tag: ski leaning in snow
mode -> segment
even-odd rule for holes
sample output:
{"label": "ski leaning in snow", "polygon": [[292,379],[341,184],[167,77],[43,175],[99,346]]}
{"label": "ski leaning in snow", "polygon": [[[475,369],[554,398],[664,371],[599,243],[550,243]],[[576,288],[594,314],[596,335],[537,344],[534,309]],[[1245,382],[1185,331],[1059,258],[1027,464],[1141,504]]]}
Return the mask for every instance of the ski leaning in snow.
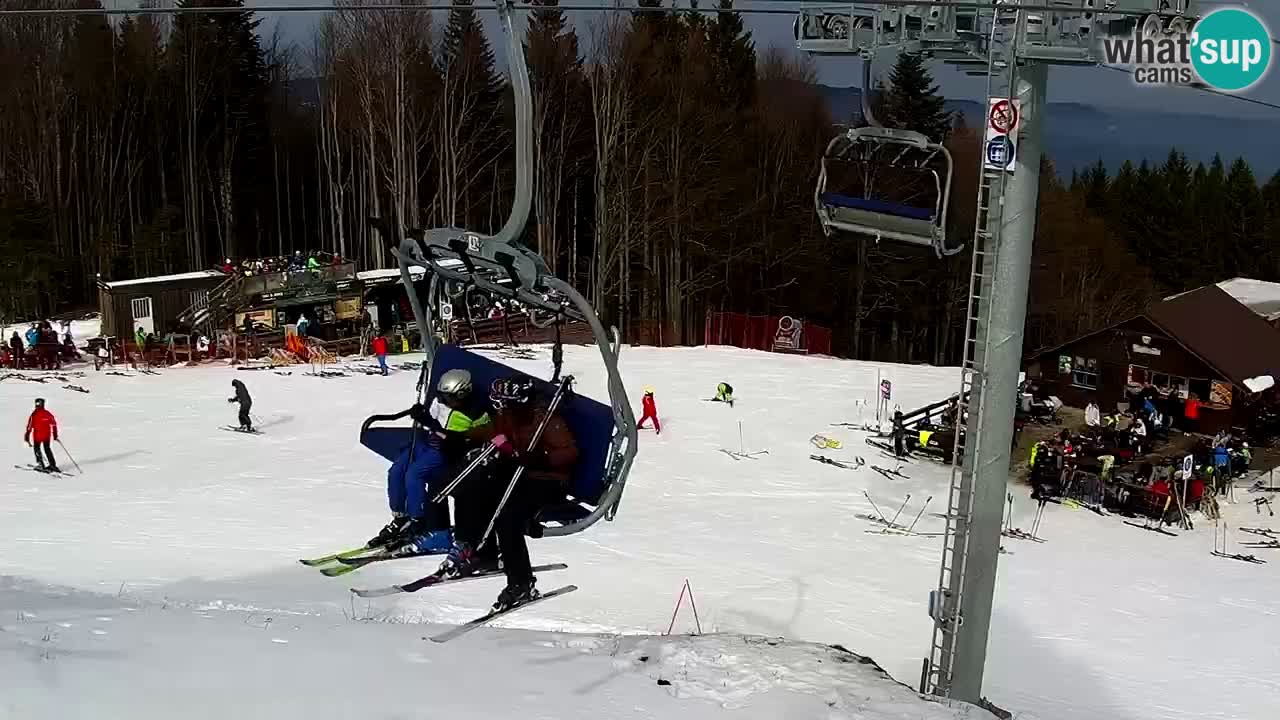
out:
{"label": "ski leaning in snow", "polygon": [[[359,597],[366,598],[382,597],[402,593],[414,593],[424,588],[504,575],[504,569],[493,569],[482,572],[450,578],[438,572],[408,583],[373,589],[360,589],[352,588],[351,592]],[[561,563],[548,564],[532,566],[531,571],[535,573],[568,569],[567,564]]]}
{"label": "ski leaning in snow", "polygon": [[569,585],[541,594],[537,597],[501,610],[494,610],[465,624],[428,638],[423,638],[439,643],[447,642],[484,625],[493,620],[517,610],[542,601],[570,593],[578,589],[576,585]]}

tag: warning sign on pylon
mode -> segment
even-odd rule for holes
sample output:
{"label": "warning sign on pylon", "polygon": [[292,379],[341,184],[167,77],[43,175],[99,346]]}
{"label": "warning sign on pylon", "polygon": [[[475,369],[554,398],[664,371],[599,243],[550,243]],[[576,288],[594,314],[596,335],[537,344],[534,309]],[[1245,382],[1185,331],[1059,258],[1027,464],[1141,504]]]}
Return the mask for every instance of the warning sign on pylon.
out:
{"label": "warning sign on pylon", "polygon": [[1006,98],[989,98],[988,103],[987,125],[985,135],[984,168],[991,170],[1002,170],[1013,173],[1017,156],[1017,135],[1021,118],[1020,101]]}
{"label": "warning sign on pylon", "polygon": [[988,122],[991,129],[1000,134],[1012,134],[1016,131],[1019,119],[1019,110],[1012,100],[1005,99],[990,99],[989,104]]}

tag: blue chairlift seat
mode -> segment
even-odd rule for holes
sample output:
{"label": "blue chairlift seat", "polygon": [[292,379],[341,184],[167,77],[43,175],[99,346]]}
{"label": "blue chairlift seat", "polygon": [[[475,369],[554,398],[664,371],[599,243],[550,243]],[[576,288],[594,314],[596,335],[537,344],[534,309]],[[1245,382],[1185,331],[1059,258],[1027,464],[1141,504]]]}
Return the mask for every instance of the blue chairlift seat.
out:
{"label": "blue chairlift seat", "polygon": [[[572,473],[570,488],[563,504],[546,508],[540,516],[540,521],[564,524],[584,518],[589,515],[608,488],[606,470],[615,425],[611,407],[575,393],[562,398],[558,411],[574,436],[579,452],[579,460]],[[438,348],[432,368],[427,403],[432,401],[440,375],[451,369],[465,369],[471,373],[475,391],[487,399],[488,389],[494,379],[509,377],[519,371],[489,358],[453,345],[443,345]],[[365,422],[360,438],[361,444],[392,462],[412,440],[412,427],[372,426],[374,421],[398,416],[375,416]],[[545,400],[554,395],[556,387],[547,381],[535,379],[539,394]]]}
{"label": "blue chairlift seat", "polygon": [[874,199],[854,197],[831,192],[824,192],[821,196],[822,202],[830,206],[865,210],[870,212],[881,213],[931,222],[936,218],[933,209],[920,208]]}

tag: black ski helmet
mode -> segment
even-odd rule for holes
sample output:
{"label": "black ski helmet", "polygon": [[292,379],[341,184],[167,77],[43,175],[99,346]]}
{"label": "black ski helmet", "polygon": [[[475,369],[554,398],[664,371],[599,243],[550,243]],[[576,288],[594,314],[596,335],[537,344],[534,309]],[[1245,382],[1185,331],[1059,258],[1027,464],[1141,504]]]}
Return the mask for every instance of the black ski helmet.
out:
{"label": "black ski helmet", "polygon": [[535,384],[531,377],[521,374],[517,374],[507,378],[498,378],[492,384],[490,390],[490,399],[496,407],[528,405],[533,399],[535,392]]}
{"label": "black ski helmet", "polygon": [[45,398],[35,398],[35,405],[37,408],[41,408],[45,407]]}

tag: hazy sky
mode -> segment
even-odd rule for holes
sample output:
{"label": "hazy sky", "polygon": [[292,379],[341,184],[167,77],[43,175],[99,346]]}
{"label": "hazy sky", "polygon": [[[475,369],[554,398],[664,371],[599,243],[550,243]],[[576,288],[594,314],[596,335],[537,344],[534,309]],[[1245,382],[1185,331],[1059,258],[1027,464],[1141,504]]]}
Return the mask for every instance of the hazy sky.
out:
{"label": "hazy sky", "polygon": [[[1099,68],[1055,68],[1050,71],[1049,99],[1053,102],[1070,102],[1113,107],[1159,107],[1174,111],[1213,115],[1273,117],[1280,123],[1280,111],[1184,88],[1157,88],[1136,85],[1127,74]],[[791,15],[746,15],[758,51],[773,46],[794,50]],[[948,98],[980,100],[986,93],[985,78],[968,76],[935,62],[933,73]],[[816,58],[820,81],[831,86],[855,86],[861,83],[860,60],[825,56]],[[294,13],[268,16],[262,28],[265,32],[273,22],[278,22],[285,38],[309,45],[309,35],[319,15]],[[1211,8],[1218,5],[1246,5],[1265,19],[1272,29],[1272,37],[1280,35],[1280,0],[1253,0],[1249,2],[1201,2],[1199,8]],[[1280,63],[1280,45],[1273,45],[1272,68],[1264,80],[1244,95],[1280,105],[1280,72],[1273,67]],[[588,25],[602,13],[583,11],[569,13],[586,45]],[[496,17],[492,12],[483,14],[501,61],[505,63],[505,52],[499,39]],[[248,0],[249,5],[308,5],[325,3],[329,0]],[[781,6],[766,0],[740,0],[740,7]],[[892,62],[892,55],[877,60],[877,72],[886,71]],[[585,4],[599,5],[609,0],[581,0]],[[565,0],[561,3],[568,11],[575,0]],[[715,0],[704,0],[709,6]]]}

